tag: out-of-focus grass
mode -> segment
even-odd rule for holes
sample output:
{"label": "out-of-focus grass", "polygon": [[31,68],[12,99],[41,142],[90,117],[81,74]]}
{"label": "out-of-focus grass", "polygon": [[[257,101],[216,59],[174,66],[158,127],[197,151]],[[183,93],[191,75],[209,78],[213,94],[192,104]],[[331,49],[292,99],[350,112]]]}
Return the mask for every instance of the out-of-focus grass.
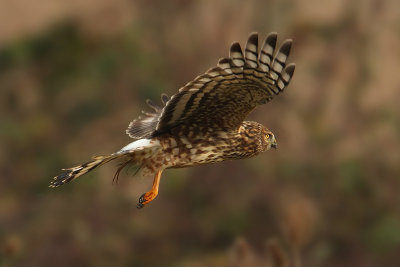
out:
{"label": "out-of-focus grass", "polygon": [[[303,266],[392,266],[398,263],[400,196],[399,113],[400,82],[397,76],[400,41],[398,3],[374,1],[328,1],[322,5],[313,1],[246,2],[182,1],[139,3],[104,0],[88,8],[69,9],[67,3],[59,12],[60,19],[39,20],[42,10],[36,10],[27,3],[25,9],[33,16],[25,19],[43,24],[29,35],[17,30],[18,22],[26,20],[13,15],[6,25],[14,34],[1,36],[0,67],[0,265],[35,266],[71,265],[196,266],[284,266],[301,262]],[[275,132],[280,148],[252,159],[180,170],[166,171],[161,182],[160,196],[151,205],[139,211],[135,208],[137,198],[150,187],[151,179],[129,177],[133,170],[123,174],[118,184],[112,186],[111,181],[115,168],[112,164],[56,190],[47,189],[48,181],[62,169],[85,161],[93,155],[110,153],[131,141],[124,133],[125,126],[145,108],[146,97],[158,101],[162,91],[172,95],[178,88],[216,63],[219,57],[227,56],[229,44],[234,41],[244,42],[250,31],[258,31],[262,39],[269,31],[279,31],[279,39],[294,38],[292,60],[297,64],[295,76],[287,91],[269,104],[256,110],[249,118],[261,122]],[[82,7],[82,3],[74,0],[70,3]]]}

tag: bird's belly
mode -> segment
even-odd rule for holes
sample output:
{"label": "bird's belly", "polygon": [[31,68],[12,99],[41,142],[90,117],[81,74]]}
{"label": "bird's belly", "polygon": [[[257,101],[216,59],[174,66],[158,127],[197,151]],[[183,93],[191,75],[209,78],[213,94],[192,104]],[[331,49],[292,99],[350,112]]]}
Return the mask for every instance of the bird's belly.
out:
{"label": "bird's belly", "polygon": [[194,166],[204,164],[219,162],[235,158],[237,158],[232,156],[238,153],[238,148],[217,137],[211,137],[203,138],[200,140],[189,140],[186,138],[174,138],[162,139],[161,144],[162,148],[155,157],[150,160],[156,161],[158,166],[162,165],[162,168],[178,168]]}
{"label": "bird's belly", "polygon": [[194,166],[204,164],[219,162],[225,160],[222,153],[221,152],[213,151],[209,151],[199,150],[195,151],[195,149],[192,149],[192,153],[189,153],[185,155],[179,157],[173,158],[171,168],[180,168]]}

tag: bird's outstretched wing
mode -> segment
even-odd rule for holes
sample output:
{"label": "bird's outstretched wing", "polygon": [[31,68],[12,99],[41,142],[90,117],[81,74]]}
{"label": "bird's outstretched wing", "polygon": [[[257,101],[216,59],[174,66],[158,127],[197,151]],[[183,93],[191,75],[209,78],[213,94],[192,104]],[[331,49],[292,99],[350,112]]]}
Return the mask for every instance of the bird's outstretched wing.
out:
{"label": "bird's outstretched wing", "polygon": [[217,66],[208,70],[205,74],[199,76],[187,84],[168,100],[162,109],[155,109],[156,113],[150,114],[145,118],[133,121],[126,132],[133,138],[145,138],[158,135],[179,127],[183,130],[187,130],[204,129],[221,130],[226,131],[238,128],[249,113],[258,105],[269,102],[276,95],[282,92],[289,83],[295,70],[295,64],[286,64],[291,48],[292,40],[285,40],[276,52],[277,33],[270,33],[265,40],[259,52],[258,45],[258,33],[252,33],[249,37],[243,54],[240,44],[236,42],[231,45],[229,57],[220,59]]}
{"label": "bird's outstretched wing", "polygon": [[292,40],[285,40],[276,53],[275,51],[277,38],[277,33],[270,33],[265,40],[260,51],[258,49],[258,33],[252,33],[249,37],[243,54],[239,42],[231,45],[229,58],[220,59],[218,65],[184,86],[168,101],[161,114],[154,135],[165,132],[175,127],[182,126],[186,128],[201,126],[217,130],[229,130],[236,129],[240,126],[247,115],[258,105],[268,102],[288,85],[293,75],[295,68],[294,64],[285,65],[290,52]]}

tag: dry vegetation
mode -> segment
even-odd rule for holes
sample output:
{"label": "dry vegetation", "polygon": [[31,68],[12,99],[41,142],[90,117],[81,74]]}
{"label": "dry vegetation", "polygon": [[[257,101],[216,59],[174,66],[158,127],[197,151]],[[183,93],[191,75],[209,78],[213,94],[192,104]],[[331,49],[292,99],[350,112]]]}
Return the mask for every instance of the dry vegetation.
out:
{"label": "dry vegetation", "polygon": [[[261,1],[110,1],[57,0],[25,1],[1,0],[0,8],[0,266],[309,266],[396,266],[400,259],[400,104],[400,4],[397,0]],[[292,83],[286,92],[268,105],[258,109],[250,118],[266,124],[277,136],[280,149],[247,160],[166,172],[161,185],[161,193],[156,201],[141,211],[135,209],[136,200],[150,185],[152,180],[122,175],[119,184],[111,186],[115,166],[107,166],[84,178],[55,190],[47,188],[49,181],[61,168],[72,166],[94,155],[112,152],[131,140],[123,133],[128,122],[139,114],[147,97],[156,100],[162,92],[172,94],[182,85],[215,64],[219,58],[227,55],[229,44],[237,40],[243,43],[252,30],[264,35],[271,31],[278,31],[281,38],[294,38],[294,48],[291,60],[297,62],[297,69]]]}

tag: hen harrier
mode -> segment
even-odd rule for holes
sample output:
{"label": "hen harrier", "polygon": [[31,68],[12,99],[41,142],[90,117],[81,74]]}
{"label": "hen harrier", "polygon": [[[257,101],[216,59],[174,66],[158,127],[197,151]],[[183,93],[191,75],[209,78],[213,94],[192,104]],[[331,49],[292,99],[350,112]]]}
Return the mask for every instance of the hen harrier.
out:
{"label": "hen harrier", "polygon": [[126,132],[131,138],[138,139],[124,147],[117,152],[104,156],[95,156],[93,160],[76,167],[66,169],[51,182],[50,187],[58,187],[112,160],[119,159],[122,163],[116,172],[114,179],[118,179],[119,172],[126,166],[131,164],[139,166],[143,175],[154,175],[153,185],[150,191],[143,194],[139,199],[138,208],[142,208],[157,197],[161,174],[164,169],[186,167],[229,160],[248,158],[278,146],[273,133],[262,125],[256,122],[243,120],[257,106],[268,102],[281,92],[289,83],[294,73],[295,67],[293,63],[286,65],[293,40],[285,40],[276,53],[277,33],[271,33],[267,36],[259,52],[258,45],[258,33],[252,33],[249,37],[243,54],[239,43],[233,43],[230,48],[229,58],[220,59],[217,66],[208,70],[205,74],[199,76],[180,89],[178,93],[169,98],[162,94],[163,107],[159,107],[148,100],[147,104],[155,111],[151,113],[142,112],[146,115],[131,122]]}

